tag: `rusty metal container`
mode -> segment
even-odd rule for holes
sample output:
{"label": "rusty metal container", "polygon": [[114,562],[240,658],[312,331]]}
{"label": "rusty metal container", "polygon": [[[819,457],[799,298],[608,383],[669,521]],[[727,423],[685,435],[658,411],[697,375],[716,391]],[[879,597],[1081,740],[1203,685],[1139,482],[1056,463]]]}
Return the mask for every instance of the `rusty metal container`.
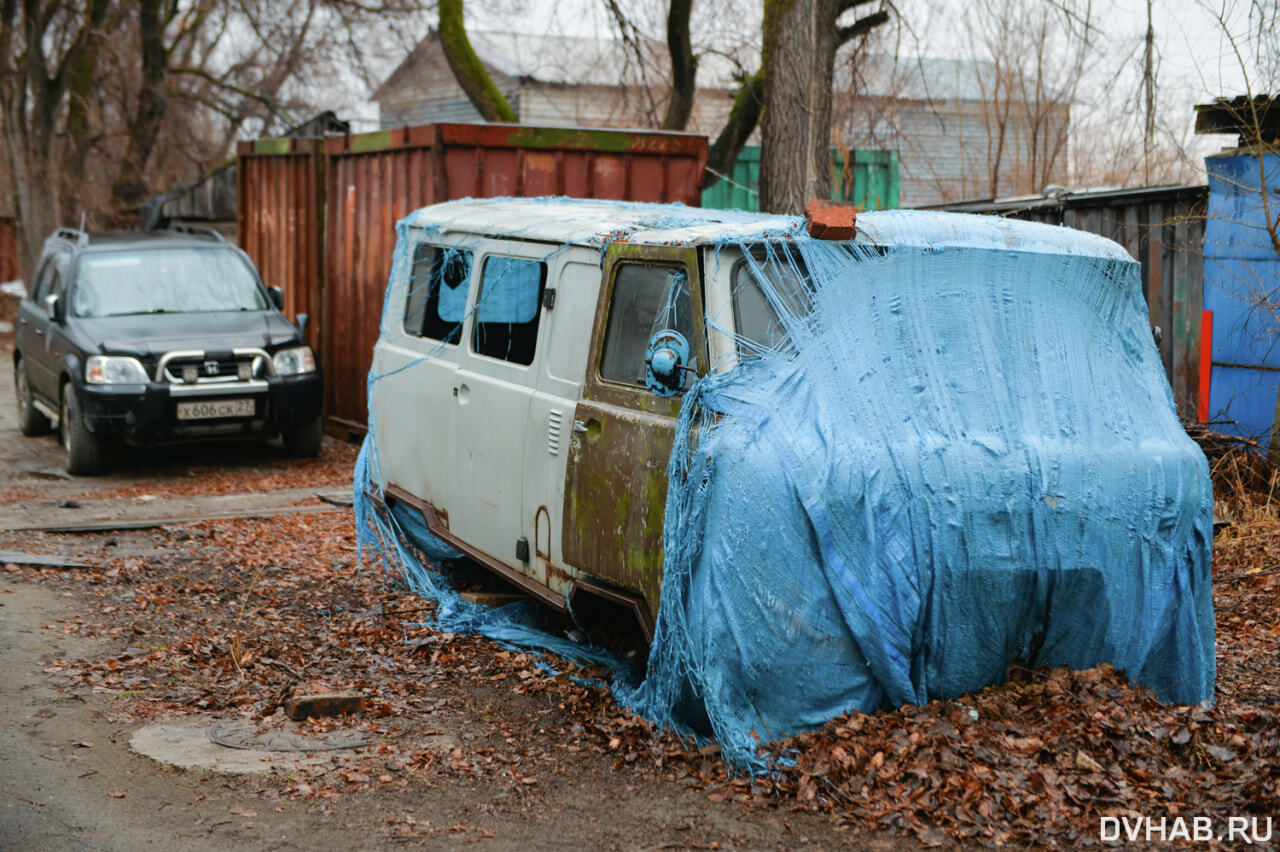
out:
{"label": "rusty metal container", "polygon": [[561,195],[625,200],[700,203],[698,184],[706,164],[707,140],[702,136],[683,133],[484,124],[437,124],[310,140],[262,140],[240,143],[240,244],[258,264],[267,283],[285,288],[287,311],[309,311],[313,317],[312,343],[319,349],[325,372],[325,409],[330,428],[362,434],[366,419],[365,387],[395,243],[394,223],[416,208],[441,201],[469,197]]}
{"label": "rusty metal container", "polygon": [[285,292],[285,314],[291,318],[297,313],[307,313],[312,317],[308,336],[313,347],[318,344],[323,320],[320,297],[323,287],[324,163],[322,143],[313,139],[274,139],[238,143],[237,189],[238,198],[237,221],[240,245],[254,261],[268,286],[280,286]]}

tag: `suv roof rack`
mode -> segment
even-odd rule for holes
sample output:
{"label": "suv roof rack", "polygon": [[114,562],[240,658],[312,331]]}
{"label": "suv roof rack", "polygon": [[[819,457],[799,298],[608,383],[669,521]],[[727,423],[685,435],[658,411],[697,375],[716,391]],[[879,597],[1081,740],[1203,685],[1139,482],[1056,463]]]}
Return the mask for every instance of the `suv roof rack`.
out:
{"label": "suv roof rack", "polygon": [[84,230],[68,227],[60,227],[55,230],[54,236],[60,238],[75,241],[80,248],[89,245],[89,236]]}
{"label": "suv roof rack", "polygon": [[184,224],[172,224],[167,226],[166,230],[200,236],[206,236],[211,237],[220,242],[227,242],[221,233],[211,228]]}

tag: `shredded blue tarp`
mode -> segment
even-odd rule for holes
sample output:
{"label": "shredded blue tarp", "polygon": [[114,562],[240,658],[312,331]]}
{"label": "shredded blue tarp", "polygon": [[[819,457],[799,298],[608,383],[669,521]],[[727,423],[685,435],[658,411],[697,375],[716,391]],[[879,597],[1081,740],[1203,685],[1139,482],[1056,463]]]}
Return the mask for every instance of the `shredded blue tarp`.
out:
{"label": "shredded blue tarp", "polygon": [[[360,505],[361,540],[374,543],[417,591],[442,601],[441,624],[613,665],[617,698],[651,720],[686,734],[716,737],[728,757],[743,767],[757,766],[757,745],[815,727],[847,710],[871,711],[955,696],[1003,681],[1010,666],[1113,664],[1168,701],[1192,703],[1212,699],[1215,663],[1210,576],[1212,494],[1205,457],[1182,430],[1146,319],[1136,264],[1114,243],[1067,229],[949,214],[883,213],[861,217],[858,244],[813,241],[793,226],[790,251],[741,244],[779,328],[740,342],[748,356],[734,369],[698,379],[685,395],[669,470],[662,599],[647,671],[638,683],[624,662],[539,632],[526,612],[482,614],[460,607],[449,589],[410,551],[388,541],[412,540],[433,560],[451,557],[418,520]],[[382,480],[369,470],[377,449],[367,442],[357,473],[357,497]]]}

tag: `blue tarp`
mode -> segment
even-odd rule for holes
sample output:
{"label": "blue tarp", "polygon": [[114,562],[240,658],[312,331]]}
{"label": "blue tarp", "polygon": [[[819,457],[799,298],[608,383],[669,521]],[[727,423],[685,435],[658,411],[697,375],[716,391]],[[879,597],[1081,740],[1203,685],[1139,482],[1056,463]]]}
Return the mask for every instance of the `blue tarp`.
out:
{"label": "blue tarp", "polygon": [[[660,725],[718,740],[732,761],[752,767],[757,744],[814,727],[848,710],[870,711],[950,697],[1003,681],[1010,666],[1113,664],[1169,701],[1201,702],[1214,695],[1214,639],[1210,579],[1212,495],[1205,457],[1182,429],[1147,325],[1136,265],[1115,243],[1068,229],[951,214],[895,212],[861,216],[858,244],[815,242],[793,226],[794,251],[767,254],[751,263],[787,334],[730,372],[700,378],[685,396],[669,471],[662,601],[646,675],[637,683],[619,662],[614,688],[620,700]],[[436,596],[439,584],[415,582],[418,566],[395,554],[410,582]],[[811,290],[779,292],[797,269],[806,270]],[[402,527],[365,540],[423,532]],[[367,487],[363,468],[357,475],[357,495]]]}

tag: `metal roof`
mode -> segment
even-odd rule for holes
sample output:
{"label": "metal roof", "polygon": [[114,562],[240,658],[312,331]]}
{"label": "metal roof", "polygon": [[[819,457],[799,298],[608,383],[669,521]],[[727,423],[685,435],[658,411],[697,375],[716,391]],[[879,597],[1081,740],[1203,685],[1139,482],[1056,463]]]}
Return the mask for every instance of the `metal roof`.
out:
{"label": "metal roof", "polygon": [[1207,191],[1207,185],[1175,185],[1128,188],[1111,187],[1098,189],[1064,190],[1047,194],[961,200],[921,206],[914,209],[927,210],[941,210],[970,213],[1008,213],[1079,206],[1109,205],[1140,200],[1164,200],[1171,201],[1178,198],[1203,196]]}
{"label": "metal roof", "polygon": [[[425,207],[406,216],[404,224],[455,234],[475,234],[488,237],[601,247],[616,241],[656,245],[715,245],[725,243],[746,243],[783,239],[803,232],[804,220],[799,217],[689,207],[679,204],[661,204],[558,197],[533,198],[464,199]],[[856,244],[896,246],[959,247],[1082,255],[1131,260],[1121,246],[1100,236],[1034,222],[949,212],[898,210],[858,213]]]}

